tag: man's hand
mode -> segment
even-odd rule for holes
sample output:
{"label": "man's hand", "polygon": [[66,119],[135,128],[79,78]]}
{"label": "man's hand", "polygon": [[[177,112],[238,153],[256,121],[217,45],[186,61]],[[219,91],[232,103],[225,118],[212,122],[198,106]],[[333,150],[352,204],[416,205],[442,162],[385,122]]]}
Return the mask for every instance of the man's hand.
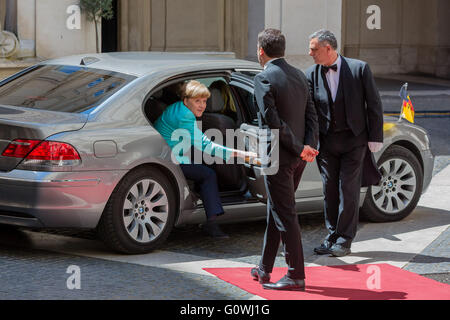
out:
{"label": "man's hand", "polygon": [[377,142],[368,142],[368,146],[370,151],[373,153],[375,153],[381,150],[383,146],[383,143]]}
{"label": "man's hand", "polygon": [[302,160],[309,162],[313,162],[315,158],[319,153],[320,152],[313,148],[308,145],[305,145],[303,150],[300,156],[301,156]]}

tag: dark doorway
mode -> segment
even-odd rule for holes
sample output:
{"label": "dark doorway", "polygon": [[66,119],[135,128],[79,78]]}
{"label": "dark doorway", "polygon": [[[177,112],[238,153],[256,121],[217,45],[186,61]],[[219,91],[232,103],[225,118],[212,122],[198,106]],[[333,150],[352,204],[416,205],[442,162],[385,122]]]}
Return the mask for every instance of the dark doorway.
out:
{"label": "dark doorway", "polygon": [[112,19],[108,20],[102,19],[102,52],[116,52],[118,49],[118,9],[117,0],[113,0],[113,9],[114,15]]}

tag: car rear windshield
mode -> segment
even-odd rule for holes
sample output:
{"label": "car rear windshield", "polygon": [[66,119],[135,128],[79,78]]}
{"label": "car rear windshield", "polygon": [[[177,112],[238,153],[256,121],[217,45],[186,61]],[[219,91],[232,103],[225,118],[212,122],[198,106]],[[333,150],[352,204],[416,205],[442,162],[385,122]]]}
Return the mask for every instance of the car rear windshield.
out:
{"label": "car rear windshield", "polygon": [[20,75],[2,83],[0,81],[0,105],[6,105],[24,107],[35,109],[64,112],[73,113],[88,113],[128,83],[132,81],[136,77],[116,72],[78,66],[52,65],[39,65]]}

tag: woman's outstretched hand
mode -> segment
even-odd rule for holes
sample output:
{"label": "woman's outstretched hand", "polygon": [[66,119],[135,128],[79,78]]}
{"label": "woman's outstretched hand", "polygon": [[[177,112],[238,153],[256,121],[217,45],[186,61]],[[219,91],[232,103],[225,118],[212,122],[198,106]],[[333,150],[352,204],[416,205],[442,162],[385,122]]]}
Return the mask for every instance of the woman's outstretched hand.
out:
{"label": "woman's outstretched hand", "polygon": [[258,154],[254,152],[237,150],[234,150],[232,154],[232,157],[240,158],[244,159],[245,162],[250,164],[259,165],[261,164],[260,160],[258,158]]}
{"label": "woman's outstretched hand", "polygon": [[257,153],[248,151],[234,150],[232,154],[232,157],[240,158],[244,159],[249,158],[256,158],[258,157]]}

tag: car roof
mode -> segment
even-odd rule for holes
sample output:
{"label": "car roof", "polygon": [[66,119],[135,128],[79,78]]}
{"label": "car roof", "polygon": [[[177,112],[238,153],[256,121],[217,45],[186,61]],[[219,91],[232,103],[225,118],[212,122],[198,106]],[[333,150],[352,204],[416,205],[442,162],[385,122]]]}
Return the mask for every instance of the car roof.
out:
{"label": "car roof", "polygon": [[156,52],[116,52],[112,53],[90,54],[77,55],[59,58],[46,61],[42,64],[71,65],[80,66],[83,60],[87,67],[123,73],[140,77],[147,75],[151,73],[165,70],[170,68],[179,71],[197,69],[195,70],[234,69],[261,69],[258,63],[249,61],[218,56],[217,54],[207,53],[178,53]]}

